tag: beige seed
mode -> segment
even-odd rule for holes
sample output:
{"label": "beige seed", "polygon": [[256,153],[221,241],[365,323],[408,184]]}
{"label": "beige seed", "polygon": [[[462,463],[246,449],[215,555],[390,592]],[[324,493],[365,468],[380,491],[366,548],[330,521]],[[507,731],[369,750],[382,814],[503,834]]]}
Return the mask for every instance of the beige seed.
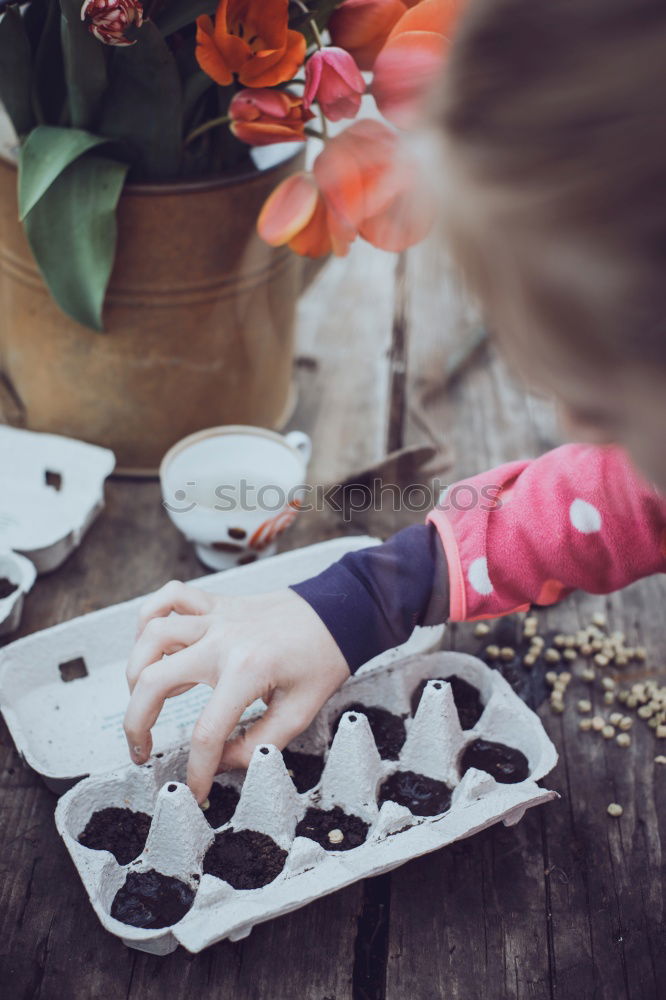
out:
{"label": "beige seed", "polygon": [[589,656],[593,653],[593,649],[591,645],[586,642],[580,646],[580,651],[583,656]]}
{"label": "beige seed", "polygon": [[623,667],[627,666],[629,661],[627,657],[623,655],[617,655],[614,662],[617,667]]}
{"label": "beige seed", "polygon": [[327,838],[331,844],[337,844],[341,843],[344,839],[344,834],[342,830],[338,829],[334,829],[328,832]]}
{"label": "beige seed", "polygon": [[531,645],[538,648],[538,649],[542,649],[545,645],[545,640],[542,636],[536,635],[531,641]]}
{"label": "beige seed", "polygon": [[566,685],[570,683],[572,676],[570,672],[566,671],[562,671],[559,675],[559,679]]}
{"label": "beige seed", "polygon": [[599,651],[594,657],[594,661],[598,666],[603,667],[608,666],[609,662],[609,658],[605,655]]}
{"label": "beige seed", "polygon": [[632,728],[634,720],[628,716],[623,716],[618,724],[620,729],[624,731],[628,731]]}
{"label": "beige seed", "polygon": [[486,655],[491,659],[498,659],[500,654],[500,648],[496,645],[490,645],[486,647]]}
{"label": "beige seed", "polygon": [[629,708],[635,708],[638,704],[638,700],[635,695],[629,694],[626,700],[626,703]]}
{"label": "beige seed", "polygon": [[536,661],[536,657],[530,654],[524,655],[523,662],[524,667],[529,668],[533,667]]}
{"label": "beige seed", "polygon": [[586,699],[582,699],[577,702],[577,707],[580,713],[585,713],[591,711],[592,707],[590,700]]}
{"label": "beige seed", "polygon": [[631,745],[631,736],[627,733],[622,732],[617,735],[616,739],[616,743],[621,747],[625,748]]}
{"label": "beige seed", "polygon": [[661,724],[656,727],[656,734],[657,738],[662,739],[666,738],[666,725]]}
{"label": "beige seed", "polygon": [[593,615],[591,620],[592,624],[600,628],[604,628],[607,624],[606,618],[602,613],[598,612]]}
{"label": "beige seed", "polygon": [[653,729],[655,730],[659,727],[659,721],[656,717],[652,717],[647,720],[647,722],[648,726]]}
{"label": "beige seed", "polygon": [[516,655],[515,650],[511,647],[503,647],[500,651],[500,657],[503,661],[508,662],[512,661]]}
{"label": "beige seed", "polygon": [[618,700],[622,703],[626,703],[628,697],[628,693],[626,690],[622,690],[618,692],[617,696]]}
{"label": "beige seed", "polygon": [[593,668],[587,668],[582,670],[580,675],[582,680],[589,683],[594,681],[596,677],[596,674]]}
{"label": "beige seed", "polygon": [[645,661],[647,658],[647,651],[645,647],[639,646],[633,650],[633,658],[640,661]]}
{"label": "beige seed", "polygon": [[603,688],[608,691],[614,691],[616,687],[616,683],[614,679],[610,677],[603,677],[601,683]]}
{"label": "beige seed", "polygon": [[588,718],[583,718],[579,720],[579,729],[583,731],[587,731],[591,730],[592,726],[592,719]]}
{"label": "beige seed", "polygon": [[604,725],[601,731],[602,735],[605,739],[612,739],[615,735],[615,728],[611,725]]}
{"label": "beige seed", "polygon": [[563,652],[564,658],[569,661],[573,661],[577,659],[577,654],[575,650],[569,648],[565,648]]}
{"label": "beige seed", "polygon": [[545,675],[545,679],[546,683],[552,686],[557,682],[558,676],[554,671],[548,671]]}
{"label": "beige seed", "polygon": [[478,637],[482,637],[487,636],[490,632],[490,626],[485,622],[480,622],[475,625],[474,631],[474,635]]}
{"label": "beige seed", "polygon": [[287,772],[290,778],[294,778],[294,774],[293,770],[289,769],[288,768]]}
{"label": "beige seed", "polygon": [[547,663],[556,663],[562,659],[558,650],[553,648],[548,648],[545,652],[544,657]]}
{"label": "beige seed", "polygon": [[607,808],[608,814],[613,817],[620,817],[623,813],[623,807],[617,803],[610,803]]}
{"label": "beige seed", "polygon": [[666,764],[666,755],[660,755],[662,754],[655,756],[654,761],[659,764]]}
{"label": "beige seed", "polygon": [[533,615],[528,615],[524,621],[524,625],[532,627],[538,627],[539,622],[537,616]]}
{"label": "beige seed", "polygon": [[600,716],[595,716],[592,720],[592,729],[599,732],[602,731],[605,725],[605,720]]}
{"label": "beige seed", "polygon": [[612,705],[615,700],[615,694],[611,691],[606,691],[603,695],[603,700],[606,705]]}
{"label": "beige seed", "polygon": [[564,711],[564,704],[560,701],[551,702],[551,710],[561,715]]}
{"label": "beige seed", "polygon": [[637,713],[640,718],[644,719],[648,719],[652,716],[653,712],[652,708],[648,705],[642,705],[637,709]]}
{"label": "beige seed", "polygon": [[210,801],[208,797],[202,804],[201,802],[200,809],[203,811],[207,811],[210,807]]}
{"label": "beige seed", "polygon": [[566,643],[566,638],[563,634],[559,634],[554,637],[553,641],[553,645],[558,648],[563,648]]}
{"label": "beige seed", "polygon": [[623,717],[620,712],[613,712],[609,717],[609,723],[618,727]]}

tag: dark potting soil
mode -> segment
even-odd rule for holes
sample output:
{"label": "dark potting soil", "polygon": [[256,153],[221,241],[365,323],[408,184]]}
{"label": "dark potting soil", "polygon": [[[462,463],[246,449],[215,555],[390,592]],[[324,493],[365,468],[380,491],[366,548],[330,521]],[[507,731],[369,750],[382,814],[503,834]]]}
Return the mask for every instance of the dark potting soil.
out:
{"label": "dark potting soil", "polygon": [[499,743],[482,739],[478,739],[467,746],[462,755],[460,765],[461,777],[469,768],[473,767],[491,774],[499,783],[517,783],[526,779],[529,774],[528,762],[524,754],[518,750]]}
{"label": "dark potting soil", "polygon": [[78,839],[80,844],[90,849],[111,851],[120,865],[126,865],[141,854],[149,832],[151,817],[143,812],[135,812],[127,808],[109,807],[96,812],[91,817]]}
{"label": "dark potting soil", "polygon": [[[327,850],[336,851],[353,849],[365,842],[369,828],[368,824],[358,817],[345,813],[340,807],[336,806],[329,810],[323,810],[315,808],[309,808],[296,828],[296,835],[306,837],[315,841]],[[343,833],[343,838],[339,843],[331,842],[328,836],[329,832],[337,829]]]}
{"label": "dark potting soil", "polygon": [[[463,730],[471,729],[479,720],[483,711],[483,707],[478,689],[460,677],[453,675],[445,679],[437,678],[448,681],[451,685],[454,702],[457,710],[461,726]],[[429,679],[423,679],[412,692],[410,704],[413,717],[416,713],[424,690]]]}
{"label": "dark potting soil", "polygon": [[9,596],[18,589],[18,585],[7,578],[0,578],[0,600]]}
{"label": "dark potting soil", "polygon": [[378,799],[380,807],[385,801],[392,801],[407,807],[415,816],[434,816],[445,812],[450,808],[451,796],[451,790],[445,783],[411,771],[396,771],[385,780],[380,787]]}
{"label": "dark potting soil", "polygon": [[298,792],[303,793],[315,787],[320,780],[324,765],[324,758],[317,755],[292,751],[285,749],[282,754],[285,765]]}
{"label": "dark potting soil", "polygon": [[124,923],[137,927],[149,929],[157,929],[174,925],[184,917],[191,907],[195,896],[195,890],[177,878],[165,875],[153,870],[145,872],[130,872],[123,886],[118,890],[111,907],[111,916]]}
{"label": "dark potting soil", "polygon": [[232,818],[240,798],[239,792],[234,787],[221,785],[214,782],[209,793],[208,799],[210,804],[208,809],[204,811],[204,816],[212,828],[216,829],[224,825]]}
{"label": "dark potting soil", "polygon": [[275,879],[283,869],[287,858],[287,852],[266,835],[256,831],[248,830],[235,831],[228,830],[216,835],[215,839],[205,855],[203,869],[205,873],[213,875],[228,882],[235,889],[254,889],[267,885]]}
{"label": "dark potting soil", "polygon": [[366,706],[360,703],[352,703],[344,708],[333,723],[331,738],[331,744],[337,731],[342,715],[351,711],[363,714],[367,717],[377,748],[382,759],[397,760],[406,738],[406,731],[403,719],[383,708],[375,706]]}

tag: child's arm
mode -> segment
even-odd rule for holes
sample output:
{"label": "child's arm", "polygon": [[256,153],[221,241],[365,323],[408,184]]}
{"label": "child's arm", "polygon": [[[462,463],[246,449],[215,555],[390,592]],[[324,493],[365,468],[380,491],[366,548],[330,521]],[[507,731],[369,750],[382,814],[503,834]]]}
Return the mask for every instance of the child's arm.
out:
{"label": "child's arm", "polygon": [[[494,617],[537,604],[552,604],[576,588],[598,593],[611,592],[643,576],[666,570],[666,501],[636,475],[621,449],[567,445],[530,462],[510,463],[451,488],[443,505],[429,515],[428,524],[405,529],[383,545],[350,553],[323,573],[284,592],[247,598],[215,598],[193,587],[172,583],[149,599],[141,614],[141,635],[129,661],[128,674],[132,695],[126,718],[128,740],[138,763],[150,754],[150,732],[165,699],[201,682],[210,684],[214,692],[193,733],[188,780],[199,801],[206,797],[217,767],[246,766],[255,746],[266,741],[283,747],[307,726],[324,702],[362,662],[407,639],[416,625]],[[239,740],[224,744],[246,706],[258,696],[271,704],[268,713]]]}

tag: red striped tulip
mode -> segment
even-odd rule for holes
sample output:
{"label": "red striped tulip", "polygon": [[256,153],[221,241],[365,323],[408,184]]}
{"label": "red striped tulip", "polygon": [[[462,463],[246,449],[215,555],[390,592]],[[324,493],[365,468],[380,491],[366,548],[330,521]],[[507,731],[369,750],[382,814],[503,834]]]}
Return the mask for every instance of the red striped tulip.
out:
{"label": "red striped tulip", "polygon": [[143,23],[143,9],[141,0],[84,0],[81,10],[81,20],[87,20],[89,29],[93,36],[105,44],[118,47],[134,45],[134,41],[128,40],[125,36],[126,29],[134,24],[138,29]]}

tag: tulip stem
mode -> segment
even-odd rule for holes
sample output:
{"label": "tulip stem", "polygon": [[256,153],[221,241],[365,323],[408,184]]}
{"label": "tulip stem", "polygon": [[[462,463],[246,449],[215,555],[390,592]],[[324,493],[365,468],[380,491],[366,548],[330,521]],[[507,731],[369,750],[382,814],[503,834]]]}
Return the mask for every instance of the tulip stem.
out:
{"label": "tulip stem", "polygon": [[308,22],[318,49],[323,49],[325,46],[315,17],[304,2],[301,0],[295,0],[295,2],[308,17]]}
{"label": "tulip stem", "polygon": [[222,125],[227,124],[231,121],[230,115],[225,115],[210,120],[197,127],[185,138],[184,145],[186,146],[190,144],[203,134],[212,129]]}
{"label": "tulip stem", "polygon": [[304,130],[306,135],[315,138],[322,140],[326,140],[325,139],[324,133],[314,128],[306,127]]}

